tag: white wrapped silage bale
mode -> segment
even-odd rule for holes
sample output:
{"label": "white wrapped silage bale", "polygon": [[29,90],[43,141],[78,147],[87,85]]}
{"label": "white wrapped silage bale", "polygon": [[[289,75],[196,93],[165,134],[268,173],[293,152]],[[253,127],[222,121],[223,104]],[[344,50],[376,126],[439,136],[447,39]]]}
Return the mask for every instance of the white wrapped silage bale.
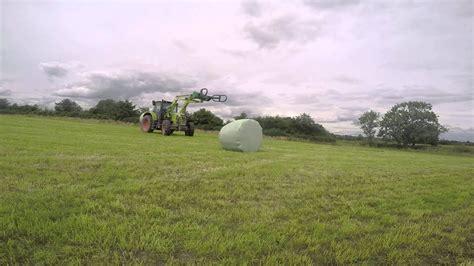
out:
{"label": "white wrapped silage bale", "polygon": [[219,140],[223,148],[227,150],[230,150],[246,152],[251,152],[258,151],[261,145],[263,136],[262,133],[262,129],[259,123],[252,119],[241,119],[232,122],[224,126],[220,131],[219,136]]}

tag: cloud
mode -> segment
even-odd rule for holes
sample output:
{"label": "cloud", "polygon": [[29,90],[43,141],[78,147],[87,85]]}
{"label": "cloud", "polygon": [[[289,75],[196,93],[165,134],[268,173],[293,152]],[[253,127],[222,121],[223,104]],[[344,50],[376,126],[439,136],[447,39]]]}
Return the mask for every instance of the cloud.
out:
{"label": "cloud", "polygon": [[448,128],[448,132],[441,134],[440,138],[443,139],[452,140],[463,141],[467,141],[474,142],[474,128],[469,128],[465,129],[457,127],[450,127],[452,128]]}
{"label": "cloud", "polygon": [[474,3],[470,0],[459,0],[461,1],[457,1],[457,5],[454,6],[454,11],[455,15],[468,18],[472,18],[474,15]]}
{"label": "cloud", "polygon": [[320,102],[320,99],[319,94],[313,93],[310,93],[306,94],[295,94],[291,96],[290,102],[291,104],[300,105],[305,105],[316,104]]}
{"label": "cloud", "polygon": [[338,76],[333,79],[335,81],[348,84],[358,84],[362,83],[362,81],[358,79],[351,77],[343,75],[339,76]]}
{"label": "cloud", "polygon": [[262,106],[266,104],[271,104],[272,100],[263,93],[261,91],[249,92],[242,92],[228,91],[227,93],[228,99],[226,103],[226,105],[231,106],[249,106],[249,107],[253,106],[257,107]]}
{"label": "cloud", "polygon": [[57,90],[54,94],[58,96],[75,98],[94,99],[129,99],[140,95],[144,93],[161,92],[179,92],[196,86],[196,81],[191,78],[154,72],[135,70],[121,70],[123,71],[99,72],[90,72],[85,74],[83,80],[71,83]]}
{"label": "cloud", "polygon": [[349,121],[353,123],[353,124],[357,124],[359,120],[360,115],[354,114],[344,114],[346,115],[341,115],[337,116],[337,117],[336,121],[339,122]]}
{"label": "cloud", "polygon": [[[306,105],[308,109],[316,111],[325,110],[326,107],[343,109],[349,112],[357,112],[372,108],[388,108],[392,105],[406,101],[424,101],[433,104],[449,104],[467,102],[473,102],[473,94],[467,91],[445,90],[432,86],[412,84],[396,86],[391,86],[380,84],[366,90],[348,91],[331,89],[329,90],[320,90],[315,93],[298,93],[294,94],[290,103]],[[339,113],[343,117],[347,116],[343,113]]]}
{"label": "cloud", "polygon": [[334,9],[346,8],[351,6],[358,5],[360,1],[358,0],[304,0],[304,4],[315,9],[321,10]]}
{"label": "cloud", "polygon": [[473,97],[472,93],[462,91],[446,90],[442,90],[438,88],[430,86],[418,85],[405,85],[398,89],[392,88],[385,88],[376,90],[372,95],[367,95],[367,97],[372,97],[382,104],[397,102],[410,101],[425,101],[434,104],[456,103],[463,102],[473,101]]}
{"label": "cloud", "polygon": [[[190,106],[190,110],[196,110],[201,108],[205,108],[211,110],[211,111],[224,119],[230,119],[241,114],[243,112],[247,113],[249,116],[253,117],[258,116],[264,114],[265,107],[272,106],[273,100],[268,97],[263,93],[258,91],[254,92],[243,92],[233,89],[235,90],[226,90],[215,92],[219,94],[223,94],[227,95],[228,100],[223,103],[216,103],[211,101],[200,104]],[[209,95],[213,93],[210,92]]]}
{"label": "cloud", "polygon": [[[296,115],[303,112],[311,113],[313,117],[340,122],[328,123],[333,128],[340,124],[339,130],[351,129],[351,112],[342,108],[352,106],[386,112],[393,104],[409,100],[421,100],[433,103],[442,123],[471,128],[473,116],[472,42],[473,0],[443,1],[396,1],[304,0],[284,1],[241,0],[219,6],[211,2],[187,5],[173,1],[130,6],[122,3],[94,5],[86,5],[79,10],[75,4],[65,4],[58,8],[37,4],[20,3],[5,6],[4,35],[5,56],[0,75],[13,77],[16,81],[3,85],[3,94],[13,94],[7,98],[74,96],[76,102],[94,103],[94,99],[110,98],[121,99],[129,97],[134,102],[149,106],[150,99],[172,99],[176,94],[192,92],[195,88],[208,87],[211,93],[226,93],[229,97],[229,103],[208,103],[209,107],[229,116],[245,111],[274,115]],[[72,56],[92,68],[82,69],[71,68],[70,61]],[[34,42],[36,48],[27,53],[21,52],[24,44]],[[112,71],[90,72],[101,68],[121,70],[125,67],[136,71]],[[185,73],[197,78],[197,83],[188,77],[179,76],[172,73]],[[173,80],[183,88],[179,93],[169,80]],[[189,18],[193,23],[183,23],[183,18]],[[234,89],[221,92],[219,88]],[[141,83],[139,76],[146,76]]]}
{"label": "cloud", "polygon": [[11,90],[4,88],[0,86],[0,96],[10,96],[11,94]]}
{"label": "cloud", "polygon": [[244,13],[250,16],[255,17],[259,17],[261,14],[261,8],[260,4],[256,1],[252,0],[244,0],[242,3],[242,8]]}
{"label": "cloud", "polygon": [[451,81],[455,85],[467,88],[474,88],[474,76],[471,74],[457,74],[455,75],[446,75],[445,77]]}
{"label": "cloud", "polygon": [[251,51],[242,50],[230,49],[220,49],[219,51],[223,52],[222,53],[230,55],[234,57],[240,58],[244,58],[251,54]]}
{"label": "cloud", "polygon": [[349,122],[353,125],[357,125],[358,124],[358,120],[361,114],[365,111],[367,111],[367,107],[360,107],[353,106],[349,107],[343,107],[335,108],[332,115],[329,116],[324,118],[316,118],[317,122],[326,123],[332,123]]}
{"label": "cloud", "polygon": [[62,62],[45,62],[39,64],[40,69],[47,75],[48,79],[61,78],[67,76],[69,72],[73,69],[82,67],[83,66],[79,63],[75,62],[70,62],[66,63]]}
{"label": "cloud", "polygon": [[262,114],[258,109],[254,109],[246,107],[233,107],[229,108],[229,107],[225,108],[211,107],[207,109],[209,109],[214,113],[225,120],[229,120],[234,118],[234,117],[238,116],[243,113],[246,113],[248,117],[256,117],[262,115]]}
{"label": "cloud", "polygon": [[294,16],[288,15],[257,24],[250,22],[243,28],[248,38],[257,43],[260,48],[272,49],[277,47],[282,42],[298,42],[303,43],[314,40],[317,37],[320,30],[319,23],[314,20],[301,20]]}
{"label": "cloud", "polygon": [[4,83],[5,84],[10,81],[12,80],[6,79],[0,79],[0,96],[9,96],[13,93],[12,92],[11,90],[4,87]]}
{"label": "cloud", "polygon": [[195,48],[191,45],[182,40],[175,40],[171,43],[173,43],[173,45],[185,52],[190,54],[195,52]]}

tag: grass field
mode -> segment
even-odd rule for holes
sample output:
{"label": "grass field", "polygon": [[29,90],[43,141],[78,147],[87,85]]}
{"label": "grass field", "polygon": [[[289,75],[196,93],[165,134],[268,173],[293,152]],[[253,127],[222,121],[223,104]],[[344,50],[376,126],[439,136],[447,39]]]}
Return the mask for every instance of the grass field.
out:
{"label": "grass field", "polygon": [[220,149],[216,133],[199,132],[192,138],[179,134],[170,137],[141,133],[136,126],[86,120],[2,115],[0,121],[0,265],[12,263],[94,264],[113,263],[267,263],[317,264],[340,263],[401,264],[474,263],[474,157],[469,155],[455,155],[340,145],[327,145],[265,139],[260,152],[244,154]]}

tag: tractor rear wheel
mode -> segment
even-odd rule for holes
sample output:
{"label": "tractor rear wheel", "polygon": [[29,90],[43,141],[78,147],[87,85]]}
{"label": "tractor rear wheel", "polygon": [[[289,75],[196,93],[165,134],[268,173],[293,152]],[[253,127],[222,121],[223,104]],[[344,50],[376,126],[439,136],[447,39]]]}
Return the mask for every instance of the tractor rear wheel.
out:
{"label": "tractor rear wheel", "polygon": [[173,130],[171,128],[171,121],[169,120],[163,120],[161,128],[162,135],[168,136],[172,134]]}
{"label": "tractor rear wheel", "polygon": [[193,136],[194,134],[194,123],[192,122],[188,122],[187,125],[187,129],[185,131],[185,136]]}
{"label": "tractor rear wheel", "polygon": [[146,115],[144,115],[140,122],[140,126],[142,131],[148,133],[153,132],[153,123],[152,116],[148,114]]}

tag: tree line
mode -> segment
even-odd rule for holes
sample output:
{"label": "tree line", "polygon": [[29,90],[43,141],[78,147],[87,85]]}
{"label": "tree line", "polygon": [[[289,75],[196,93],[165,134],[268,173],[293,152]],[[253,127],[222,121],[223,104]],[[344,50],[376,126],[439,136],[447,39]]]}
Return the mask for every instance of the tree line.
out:
{"label": "tree line", "polygon": [[[244,112],[234,118],[234,120],[250,118],[254,119],[260,123],[264,135],[275,137],[282,137],[292,139],[303,139],[311,141],[328,142],[335,142],[335,138],[333,134],[329,133],[322,125],[316,123],[312,117],[306,113],[293,117],[269,116],[264,116],[250,117]],[[229,120],[225,122],[210,111],[203,108],[190,115],[196,127],[205,130],[220,130],[221,127],[232,121]]]}
{"label": "tree line", "polygon": [[[438,123],[438,116],[433,112],[431,103],[416,101],[410,101],[394,105],[389,111],[382,115],[376,111],[370,110],[363,113],[359,118],[358,122],[369,143],[373,144],[375,139],[380,139],[386,142],[391,142],[404,147],[417,144],[425,144],[438,145],[440,134],[448,130]],[[11,104],[7,99],[0,98],[0,113],[7,114],[26,114],[49,115],[112,120],[137,123],[140,115],[147,108],[137,108],[131,101],[117,101],[110,99],[101,100],[92,108],[85,110],[73,100],[65,99],[55,103],[54,110],[44,109],[37,105],[19,105],[15,103]],[[311,141],[335,142],[337,138],[342,138],[330,133],[320,124],[316,123],[310,115],[304,113],[294,117],[270,116],[261,116],[251,117],[259,122],[265,135],[276,137],[282,137],[290,139],[303,139]],[[207,109],[203,108],[189,115],[194,122],[196,128],[207,130],[219,130],[223,126],[232,121],[225,121]],[[250,118],[246,113],[242,113],[233,119],[239,119]],[[361,140],[361,137],[341,136],[348,140]]]}
{"label": "tree line", "polygon": [[447,132],[447,129],[438,122],[438,117],[432,109],[432,105],[428,103],[419,101],[410,101],[394,105],[389,111],[382,115],[376,111],[370,110],[363,113],[359,119],[359,123],[362,130],[367,137],[370,144],[372,144],[377,136],[386,142],[394,142],[400,146],[408,147],[409,145],[414,146],[417,144],[427,144],[436,145],[440,142],[439,137],[441,133]]}
{"label": "tree line", "polygon": [[[6,99],[0,99],[0,113],[7,114],[29,114],[74,117],[82,118],[103,119],[137,123],[140,115],[147,108],[138,108],[131,102],[127,100],[123,101],[117,101],[110,99],[101,100],[92,108],[85,110],[75,101],[68,99],[63,99],[55,104],[54,110],[44,109],[37,105],[24,105],[12,104]],[[261,124],[264,135],[276,137],[283,137],[293,139],[305,139],[311,141],[335,142],[335,137],[330,133],[321,125],[316,123],[310,115],[304,113],[295,117],[267,116],[252,117]],[[224,122],[224,120],[205,108],[203,108],[191,114],[188,114],[194,123],[195,127],[204,130],[219,130],[231,120]],[[238,116],[233,119],[238,119],[249,118],[246,113],[242,113]]]}
{"label": "tree line", "polygon": [[45,109],[37,105],[20,105],[15,103],[11,104],[6,98],[0,98],[0,113],[7,114],[31,114],[53,116],[61,116],[85,118],[102,119],[114,120],[134,123],[138,122],[139,111],[134,104],[127,100],[123,101],[117,101],[109,99],[101,100],[93,107],[87,110],[85,110],[78,104],[74,101],[69,99],[64,99],[56,103],[55,104],[54,110]]}

